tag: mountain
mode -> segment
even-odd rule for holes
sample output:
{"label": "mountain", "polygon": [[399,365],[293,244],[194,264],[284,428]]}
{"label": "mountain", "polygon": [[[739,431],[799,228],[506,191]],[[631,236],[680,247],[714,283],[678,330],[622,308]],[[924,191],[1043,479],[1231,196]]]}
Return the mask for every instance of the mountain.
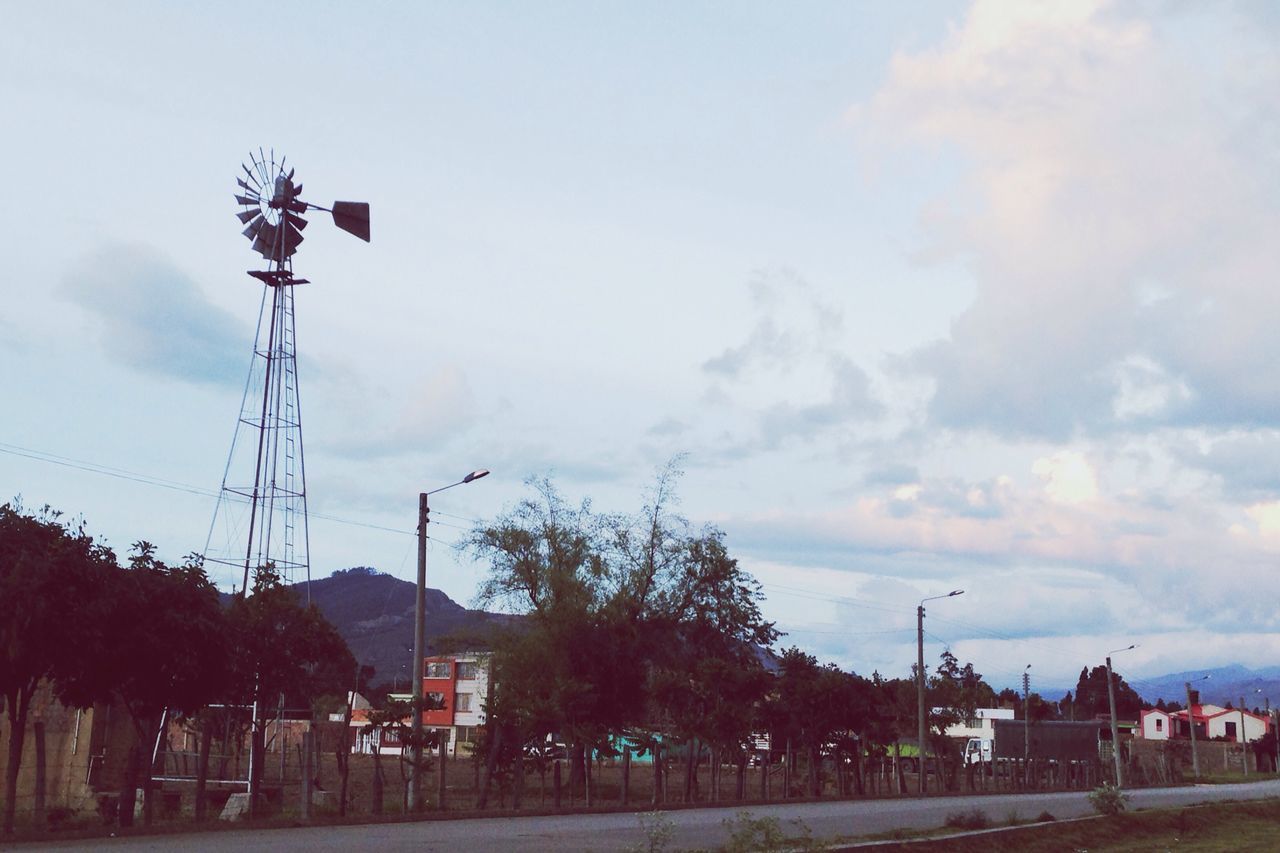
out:
{"label": "mountain", "polygon": [[[375,667],[372,683],[394,686],[397,680],[402,688],[408,683],[412,658],[415,584],[359,566],[310,583],[311,600],[338,631],[359,663]],[[492,628],[519,622],[519,617],[464,608],[438,589],[427,588],[425,600],[425,626],[428,654],[435,653],[437,640],[446,634],[475,637],[478,645]],[[305,596],[301,585],[294,585],[300,596]]]}
{"label": "mountain", "polygon": [[1280,705],[1280,667],[1268,667],[1254,671],[1237,664],[1214,669],[1189,671],[1142,679],[1134,686],[1147,701],[1154,702],[1160,699],[1186,704],[1186,683],[1191,681],[1191,687],[1200,691],[1202,701],[1223,706],[1229,704],[1238,706],[1242,697],[1248,708],[1265,708],[1268,698],[1272,704]]}

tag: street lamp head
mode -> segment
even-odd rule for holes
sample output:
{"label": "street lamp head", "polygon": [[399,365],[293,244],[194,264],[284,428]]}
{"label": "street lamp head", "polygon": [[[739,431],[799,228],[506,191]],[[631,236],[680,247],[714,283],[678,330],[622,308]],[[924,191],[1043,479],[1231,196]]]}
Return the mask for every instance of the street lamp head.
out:
{"label": "street lamp head", "polygon": [[489,475],[490,471],[487,469],[479,469],[466,475],[462,481],[464,483],[469,483],[475,480],[477,480]]}
{"label": "street lamp head", "polygon": [[959,595],[964,594],[964,590],[960,589],[950,591],[952,592],[948,593],[948,597],[958,596]]}

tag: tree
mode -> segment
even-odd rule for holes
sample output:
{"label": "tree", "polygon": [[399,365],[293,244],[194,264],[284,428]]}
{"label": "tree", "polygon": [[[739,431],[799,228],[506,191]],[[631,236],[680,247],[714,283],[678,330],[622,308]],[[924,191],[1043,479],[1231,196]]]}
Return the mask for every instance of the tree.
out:
{"label": "tree", "polygon": [[[663,715],[690,722],[700,701],[715,702],[715,735],[704,725],[696,737],[714,737],[717,745],[730,745],[746,725],[742,720],[754,703],[729,700],[730,680],[746,675],[741,691],[759,673],[754,646],[771,644],[777,632],[760,616],[758,586],[727,552],[722,533],[709,529],[693,535],[687,522],[671,511],[678,472],[674,461],[660,471],[642,509],[633,516],[595,514],[588,500],[572,506],[546,478],[528,481],[535,493],[492,522],[475,527],[464,545],[491,567],[477,597],[477,605],[503,607],[529,616],[520,628],[496,640],[494,662],[498,685],[488,710],[493,737],[516,737],[526,744],[544,742],[547,735],[560,734],[570,743],[570,790],[590,781],[584,759],[588,747],[603,747],[628,727],[642,728]],[[704,705],[698,716],[712,713],[711,705]],[[495,747],[493,755],[510,754]]]}
{"label": "tree", "polygon": [[[303,607],[294,591],[285,585],[274,566],[269,564],[255,570],[250,595],[235,598],[227,614],[231,653],[231,691],[243,704],[270,707],[281,701],[297,706],[310,707],[315,697],[347,691],[357,665],[344,640],[314,605]],[[252,732],[251,748],[258,757],[262,754],[266,717],[259,713]],[[254,762],[255,770],[260,774],[263,763],[260,759]]]}
{"label": "tree", "polygon": [[73,527],[60,522],[60,514],[46,507],[35,514],[26,513],[19,504],[0,505],[0,695],[9,724],[8,755],[2,825],[5,833],[13,832],[19,771],[31,701],[41,681],[60,678],[72,668],[80,651],[100,645],[108,638],[104,628],[102,604],[115,556],[86,533],[82,524]]}
{"label": "tree", "polygon": [[[1110,715],[1110,708],[1107,684],[1107,668],[1103,666],[1096,666],[1091,670],[1087,668],[1082,669],[1075,691],[1077,714],[1077,719],[1087,719],[1099,716],[1106,717]],[[1126,683],[1121,675],[1113,670],[1116,707],[1117,717],[1121,719],[1136,719],[1146,704],[1138,693]]]}
{"label": "tree", "polygon": [[[230,683],[227,621],[215,587],[204,572],[200,558],[191,554],[180,566],[170,566],[155,558],[155,547],[147,541],[135,542],[127,569],[114,571],[104,600],[109,603],[109,642],[83,650],[74,669],[59,680],[59,693],[72,704],[83,705],[98,700],[115,700],[129,715],[136,736],[128,761],[120,809],[120,825],[131,825],[137,774],[141,767],[142,746],[155,736],[165,716],[187,716],[225,695]],[[150,823],[153,812],[151,777],[153,769],[149,765],[143,781],[145,822]]]}

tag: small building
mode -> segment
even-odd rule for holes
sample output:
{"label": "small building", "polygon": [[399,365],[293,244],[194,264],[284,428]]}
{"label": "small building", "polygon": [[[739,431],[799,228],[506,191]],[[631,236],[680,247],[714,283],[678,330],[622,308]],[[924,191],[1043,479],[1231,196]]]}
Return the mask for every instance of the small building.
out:
{"label": "small building", "polygon": [[[422,677],[422,691],[429,707],[421,713],[425,729],[446,732],[449,755],[468,754],[474,747],[478,732],[485,722],[484,706],[492,687],[491,652],[464,652],[459,654],[427,657],[423,660]],[[377,728],[370,726],[371,704],[362,696],[353,693],[349,738],[353,752],[398,755],[406,748],[395,726]],[[388,694],[388,699],[408,704],[412,699],[412,693]],[[402,721],[404,726],[411,726],[411,714]]]}
{"label": "small building", "polygon": [[423,711],[423,723],[428,729],[448,730],[450,754],[456,755],[460,744],[465,752],[469,752],[476,741],[478,730],[485,722],[484,706],[488,699],[492,684],[491,671],[491,654],[487,652],[465,652],[451,655],[424,658],[423,673],[423,696],[429,698],[434,709]]}
{"label": "small building", "polygon": [[1208,740],[1220,738],[1235,742],[1250,742],[1265,736],[1270,728],[1270,721],[1264,716],[1238,709],[1228,709],[1209,704],[1193,704],[1190,709],[1170,712],[1157,709],[1143,711],[1140,726],[1140,737],[1152,740],[1166,740],[1172,738],[1187,738],[1191,736],[1190,726],[1194,724],[1196,737]]}
{"label": "small building", "polygon": [[[1013,709],[1001,708],[979,708],[974,711],[973,716],[948,727],[945,731],[946,736],[956,738],[967,738],[974,737],[991,739],[995,720],[1015,720],[1015,713]],[[945,713],[948,709],[933,709],[935,713]]]}

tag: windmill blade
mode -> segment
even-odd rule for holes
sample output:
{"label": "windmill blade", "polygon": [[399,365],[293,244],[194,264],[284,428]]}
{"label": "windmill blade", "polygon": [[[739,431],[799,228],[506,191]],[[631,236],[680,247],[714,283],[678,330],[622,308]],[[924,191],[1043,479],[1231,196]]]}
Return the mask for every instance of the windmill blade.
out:
{"label": "windmill blade", "polygon": [[238,195],[235,197],[237,202],[243,205],[253,207],[260,205],[260,199],[256,197],[250,197]]}
{"label": "windmill blade", "polygon": [[237,177],[237,184],[249,194],[254,195],[258,194],[258,190],[257,186],[251,186],[242,179]]}
{"label": "windmill blade", "polygon": [[276,250],[277,230],[276,226],[264,222],[254,243],[252,248],[264,257],[268,259],[273,259]]}
{"label": "windmill blade", "polygon": [[254,213],[257,218],[246,227],[242,233],[244,236],[252,241],[256,240],[266,220],[254,210]]}
{"label": "windmill blade", "polygon": [[253,218],[260,215],[258,208],[252,208],[240,212],[236,214],[241,223],[246,223]]}
{"label": "windmill blade", "polygon": [[299,230],[290,226],[286,226],[284,233],[284,244],[285,256],[292,256],[301,242],[305,239],[299,231]]}
{"label": "windmill blade", "polygon": [[336,226],[367,242],[370,242],[370,209],[368,203],[357,202],[335,201],[332,210],[333,219]]}
{"label": "windmill blade", "polygon": [[256,187],[261,187],[255,175],[249,170],[248,166],[242,164],[242,168],[249,179],[254,185]]}
{"label": "windmill blade", "polygon": [[305,229],[308,223],[308,221],[293,213],[286,212],[285,217],[286,221],[292,226],[299,230]]}

